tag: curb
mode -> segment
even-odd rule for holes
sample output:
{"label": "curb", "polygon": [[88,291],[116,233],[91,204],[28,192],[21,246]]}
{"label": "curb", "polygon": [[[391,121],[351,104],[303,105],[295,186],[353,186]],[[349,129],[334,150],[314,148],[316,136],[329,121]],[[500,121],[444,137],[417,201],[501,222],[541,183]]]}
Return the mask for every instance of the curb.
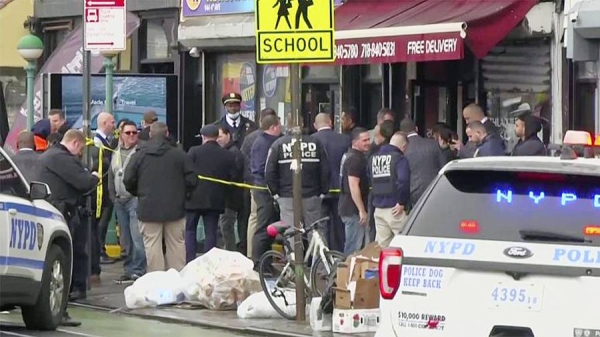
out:
{"label": "curb", "polygon": [[255,327],[234,327],[229,325],[217,324],[213,322],[203,321],[192,321],[185,319],[170,317],[165,317],[142,313],[137,313],[125,308],[115,308],[105,307],[82,303],[69,302],[68,306],[83,308],[100,311],[123,314],[129,316],[169,323],[185,324],[193,326],[235,332],[245,334],[259,334],[265,337],[312,337],[312,335],[293,333],[281,331],[277,331]]}

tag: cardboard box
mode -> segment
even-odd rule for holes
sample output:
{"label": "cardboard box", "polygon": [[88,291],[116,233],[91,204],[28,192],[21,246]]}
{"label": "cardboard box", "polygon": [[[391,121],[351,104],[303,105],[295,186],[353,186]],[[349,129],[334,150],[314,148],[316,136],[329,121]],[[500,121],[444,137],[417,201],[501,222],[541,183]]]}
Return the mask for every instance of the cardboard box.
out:
{"label": "cardboard box", "polygon": [[332,321],[333,325],[333,333],[348,333],[350,334],[355,333],[376,332],[380,322],[380,309],[362,309],[348,310],[334,309]]}
{"label": "cardboard box", "polygon": [[361,279],[357,280],[356,284],[356,288],[353,300],[353,309],[375,309],[379,308],[379,301],[380,297],[379,290],[379,280],[375,278],[376,279]]}

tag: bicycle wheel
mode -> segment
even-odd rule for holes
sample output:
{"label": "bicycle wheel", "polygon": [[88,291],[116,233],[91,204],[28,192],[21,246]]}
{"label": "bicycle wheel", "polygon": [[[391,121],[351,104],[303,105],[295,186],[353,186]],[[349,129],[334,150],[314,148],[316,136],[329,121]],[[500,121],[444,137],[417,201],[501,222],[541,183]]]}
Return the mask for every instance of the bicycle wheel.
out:
{"label": "bicycle wheel", "polygon": [[311,269],[310,287],[314,295],[318,297],[321,297],[326,286],[328,280],[336,265],[336,263],[345,261],[346,257],[342,253],[335,251],[330,250],[325,252],[326,264],[319,256],[315,261]]}
{"label": "bicycle wheel", "polygon": [[[276,251],[267,251],[261,258],[259,264],[259,277],[262,289],[273,308],[283,317],[289,320],[295,320],[296,316],[290,313],[295,313],[296,298],[295,300],[294,266],[284,255]],[[282,272],[280,276],[274,276],[277,269]],[[283,304],[283,309],[279,306]]]}

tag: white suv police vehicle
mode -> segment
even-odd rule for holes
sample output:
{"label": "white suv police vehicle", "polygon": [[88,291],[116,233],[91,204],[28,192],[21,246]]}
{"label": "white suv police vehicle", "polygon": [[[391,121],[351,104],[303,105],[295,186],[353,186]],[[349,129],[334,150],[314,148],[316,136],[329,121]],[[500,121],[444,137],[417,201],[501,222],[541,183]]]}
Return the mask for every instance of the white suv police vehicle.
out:
{"label": "white suv police vehicle", "polygon": [[[405,228],[380,255],[380,325],[375,337],[445,337],[501,337],[591,337],[600,335],[600,159],[576,158],[572,148],[563,147],[562,157],[487,157],[454,161],[445,166],[411,213]],[[591,144],[590,137],[587,133],[588,141],[579,144]]]}
{"label": "white suv police vehicle", "polygon": [[67,304],[71,277],[72,255],[72,242],[69,229],[62,215],[45,200],[51,194],[47,184],[32,182],[28,185],[18,169],[4,151],[0,147],[0,311],[9,310],[20,306],[25,325],[30,329],[54,330],[60,322]]}

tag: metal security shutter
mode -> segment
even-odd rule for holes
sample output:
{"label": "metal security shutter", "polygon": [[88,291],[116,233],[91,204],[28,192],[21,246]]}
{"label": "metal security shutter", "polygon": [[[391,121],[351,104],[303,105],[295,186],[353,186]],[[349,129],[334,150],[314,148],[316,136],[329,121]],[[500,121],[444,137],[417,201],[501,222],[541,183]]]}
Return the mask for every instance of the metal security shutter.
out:
{"label": "metal security shutter", "polygon": [[484,87],[486,91],[525,92],[530,92],[539,93],[550,92],[551,84],[551,72],[550,45],[547,41],[535,39],[518,42],[502,43],[496,46],[482,61],[482,74],[484,81]]}
{"label": "metal security shutter", "polygon": [[[483,87],[487,95],[486,107],[489,117],[501,128],[503,138],[507,140],[509,147],[515,142],[514,127],[515,117],[519,114],[515,111],[527,103],[530,108],[549,120],[551,119],[551,112],[549,108],[551,89],[551,47],[548,39],[540,38],[503,42],[497,45],[481,62],[481,73],[483,80]],[[544,139],[548,139],[550,128],[544,128]]]}

